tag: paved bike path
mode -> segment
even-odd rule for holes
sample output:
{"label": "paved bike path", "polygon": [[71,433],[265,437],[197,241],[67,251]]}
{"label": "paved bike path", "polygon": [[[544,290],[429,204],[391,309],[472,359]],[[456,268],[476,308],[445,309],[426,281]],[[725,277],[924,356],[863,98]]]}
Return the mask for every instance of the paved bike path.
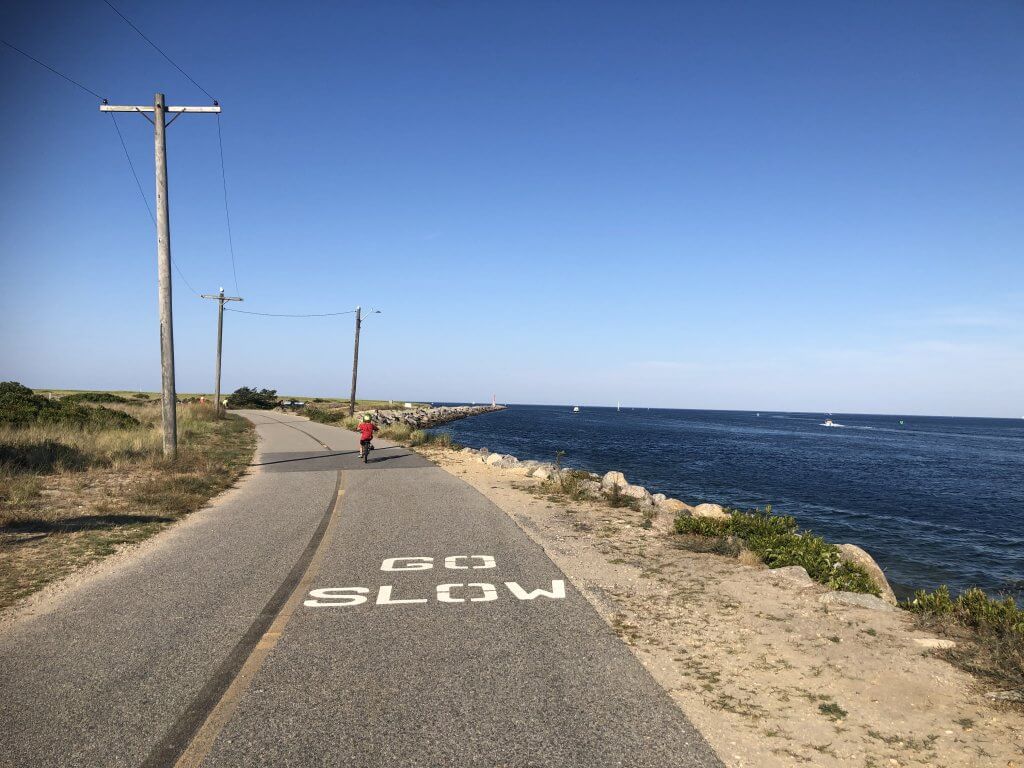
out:
{"label": "paved bike path", "polygon": [[[283,582],[309,542],[335,494],[336,472],[326,470],[288,475],[257,471],[216,506],[196,513],[144,545],[142,551],[108,571],[68,590],[35,616],[24,617],[0,633],[0,766],[141,766],[157,742],[198,695]],[[278,414],[255,416],[262,451],[324,450],[310,436],[276,421]]]}
{"label": "paved bike path", "polygon": [[[0,675],[15,668],[15,687],[27,695],[26,680],[4,653],[35,641],[34,667],[50,685],[67,676],[70,690],[97,676],[78,699],[106,700],[125,694],[107,713],[62,704],[47,692],[23,712],[0,721],[27,743],[44,748],[35,757],[71,748],[75,761],[22,759],[19,764],[142,764],[171,764],[190,740],[179,738],[168,746],[168,734],[188,732],[211,713],[228,713],[200,750],[193,741],[189,755],[205,765],[470,766],[712,766],[720,763],[671,701],[540,549],[503,512],[463,482],[409,452],[380,444],[367,465],[356,462],[354,434],[281,414],[255,415],[263,441],[261,473],[245,483],[250,520],[234,519],[234,545],[209,540],[229,532],[219,527],[184,536],[182,544],[157,552],[168,559],[92,586],[85,599],[32,621],[33,628],[0,636]],[[252,621],[308,543],[336,491],[339,473],[342,493],[304,593],[259,666],[242,668],[190,717],[185,716]],[[158,581],[148,594],[157,605],[143,608],[123,600],[116,632],[99,631],[119,601],[110,591],[139,589],[144,574]],[[190,578],[176,581],[166,573],[188,551],[194,563]],[[106,640],[135,661],[126,667],[101,649]],[[59,637],[84,643],[88,654],[48,638],[55,626]],[[167,628],[167,602],[184,618]],[[38,720],[56,714],[59,736]],[[31,748],[11,752],[28,759]],[[230,548],[247,554],[232,560]]]}

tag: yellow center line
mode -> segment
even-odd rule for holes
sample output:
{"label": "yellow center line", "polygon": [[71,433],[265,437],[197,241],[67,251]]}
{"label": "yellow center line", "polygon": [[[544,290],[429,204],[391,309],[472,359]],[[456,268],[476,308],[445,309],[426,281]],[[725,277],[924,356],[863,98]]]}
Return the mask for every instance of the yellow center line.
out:
{"label": "yellow center line", "polygon": [[267,658],[276,646],[293,614],[307,593],[319,570],[325,553],[332,539],[344,490],[339,489],[335,508],[323,536],[302,577],[271,625],[262,636],[235,677],[175,764],[175,768],[198,768],[207,757],[220,733],[235,713],[240,701]]}

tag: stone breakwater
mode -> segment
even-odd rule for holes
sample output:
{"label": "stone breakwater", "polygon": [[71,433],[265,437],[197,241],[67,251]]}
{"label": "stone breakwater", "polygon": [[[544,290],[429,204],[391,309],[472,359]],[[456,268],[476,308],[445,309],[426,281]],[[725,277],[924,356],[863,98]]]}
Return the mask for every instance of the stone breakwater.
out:
{"label": "stone breakwater", "polygon": [[505,406],[480,405],[482,406],[443,406],[409,409],[372,410],[357,412],[356,416],[360,417],[364,414],[369,414],[378,426],[386,426],[396,424],[405,424],[415,429],[424,429],[438,426],[446,423],[481,414],[504,410]]}
{"label": "stone breakwater", "polygon": [[[460,452],[475,457],[486,465],[544,481],[559,480],[563,474],[574,478],[580,489],[593,496],[608,498],[616,495],[632,502],[641,510],[649,513],[653,526],[667,533],[672,530],[674,520],[680,516],[727,520],[731,514],[722,505],[711,503],[692,505],[660,493],[652,493],[642,486],[630,484],[622,472],[610,471],[602,475],[559,467],[553,464],[531,460],[522,461],[512,455],[493,453],[486,448],[477,449],[466,447]],[[882,570],[868,552],[853,544],[838,544],[841,560],[859,565],[864,568],[881,592],[881,599],[873,596],[846,592],[833,592],[824,602],[843,602],[864,607],[888,610],[897,604],[897,599]],[[803,567],[791,566],[777,569],[774,574],[798,582],[812,583]]]}

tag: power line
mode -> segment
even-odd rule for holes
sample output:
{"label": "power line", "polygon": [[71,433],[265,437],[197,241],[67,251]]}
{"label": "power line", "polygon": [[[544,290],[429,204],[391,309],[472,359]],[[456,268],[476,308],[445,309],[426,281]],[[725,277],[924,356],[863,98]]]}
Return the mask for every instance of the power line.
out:
{"label": "power line", "polygon": [[20,49],[5,40],[0,40],[5,45],[25,57],[55,74],[84,91],[92,95],[101,100],[106,100],[102,96],[78,82]]}
{"label": "power line", "polygon": [[[63,79],[104,102],[108,101],[99,94],[29,54],[5,40],[0,39],[2,43],[11,49]],[[128,151],[127,146],[113,113],[111,113],[112,122],[121,144],[132,175],[150,218],[155,227],[156,221],[152,209],[146,197],[137,173]],[[187,279],[176,262],[172,262],[173,266],[185,284],[193,294],[199,295]]]}
{"label": "power line", "polygon": [[110,116],[118,136],[141,198],[155,227],[156,222],[154,214],[144,191],[123,137],[116,120],[115,114],[111,112]]}
{"label": "power line", "polygon": [[222,174],[222,180],[225,212],[227,228],[229,247],[236,293],[240,293],[238,285],[236,266],[230,215],[228,204],[228,197],[222,136],[220,115],[218,112],[217,119],[218,141]]}
{"label": "power line", "polygon": [[255,312],[245,309],[231,309],[224,307],[224,312],[240,312],[243,314],[258,314],[264,317],[334,317],[340,314],[355,314],[355,309],[350,309],[345,312],[321,312],[314,314],[277,314],[273,312]]}
{"label": "power line", "polygon": [[[125,141],[117,123],[114,112],[109,113],[123,149],[127,161],[141,198],[155,227],[156,225],[156,220],[151,207],[142,187],[140,180],[136,171]],[[198,291],[191,285],[178,265],[172,258],[171,262],[179,276],[192,293],[198,296]]]}
{"label": "power line", "polygon": [[[237,275],[236,258],[233,243],[233,234],[228,203],[228,197],[220,115],[217,113],[218,144],[222,176],[222,183],[229,248],[233,277],[236,293],[240,293]],[[141,37],[194,85],[211,99],[215,105],[219,102],[192,77],[186,72],[116,7],[108,0],[103,0],[112,10]]]}
{"label": "power line", "polygon": [[126,23],[136,32],[194,85],[212,100],[216,102],[216,100],[207,90],[203,88],[162,50],[108,0],[103,1]]}

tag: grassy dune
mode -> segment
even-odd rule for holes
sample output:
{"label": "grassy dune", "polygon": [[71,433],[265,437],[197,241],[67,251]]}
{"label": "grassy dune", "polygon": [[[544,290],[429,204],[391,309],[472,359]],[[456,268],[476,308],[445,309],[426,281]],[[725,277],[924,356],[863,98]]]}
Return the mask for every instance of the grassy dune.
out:
{"label": "grassy dune", "polygon": [[163,460],[159,405],[156,401],[110,405],[131,415],[140,423],[126,428],[83,428],[61,424],[0,425],[0,609],[6,608],[48,584],[116,551],[122,546],[142,541],[203,504],[212,497],[232,485],[248,465],[256,443],[252,425],[237,417],[215,421],[212,405],[182,404],[178,407],[179,459],[172,464]]}

